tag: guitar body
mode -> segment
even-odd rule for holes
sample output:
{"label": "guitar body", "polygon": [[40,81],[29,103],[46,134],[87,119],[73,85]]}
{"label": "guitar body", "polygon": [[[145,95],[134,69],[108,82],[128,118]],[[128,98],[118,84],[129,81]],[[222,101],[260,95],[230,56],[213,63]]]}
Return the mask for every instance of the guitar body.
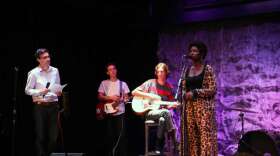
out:
{"label": "guitar body", "polygon": [[156,110],[160,109],[161,105],[166,105],[164,106],[173,105],[178,105],[178,103],[176,102],[162,101],[160,100],[154,101],[147,98],[142,97],[138,96],[134,96],[133,100],[132,101],[132,107],[133,111],[137,114],[142,115],[146,112],[150,110]]}
{"label": "guitar body", "polygon": [[160,108],[160,104],[155,104],[151,105],[151,100],[149,100],[149,99],[138,96],[134,96],[133,100],[132,101],[132,108],[134,112],[138,114],[142,114],[149,110],[158,109]]}
{"label": "guitar body", "polygon": [[118,112],[118,108],[116,105],[115,107],[113,106],[114,102],[110,102],[112,103],[105,103],[104,106],[104,112],[107,114],[114,114]]}
{"label": "guitar body", "polygon": [[96,119],[100,120],[104,119],[107,115],[112,114],[116,114],[114,113],[118,112],[118,108],[113,106],[113,103],[115,102],[109,101],[107,102],[101,102],[96,105]]}

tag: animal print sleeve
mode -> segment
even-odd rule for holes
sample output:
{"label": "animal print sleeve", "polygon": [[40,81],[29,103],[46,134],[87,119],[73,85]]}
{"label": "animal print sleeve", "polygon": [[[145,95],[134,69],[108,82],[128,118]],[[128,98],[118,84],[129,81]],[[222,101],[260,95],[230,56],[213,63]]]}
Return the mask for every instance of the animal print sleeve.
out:
{"label": "animal print sleeve", "polygon": [[202,89],[196,89],[193,91],[194,95],[194,97],[209,98],[213,97],[216,93],[216,85],[215,74],[212,67],[209,65],[207,65],[205,71],[205,76],[204,74]]}

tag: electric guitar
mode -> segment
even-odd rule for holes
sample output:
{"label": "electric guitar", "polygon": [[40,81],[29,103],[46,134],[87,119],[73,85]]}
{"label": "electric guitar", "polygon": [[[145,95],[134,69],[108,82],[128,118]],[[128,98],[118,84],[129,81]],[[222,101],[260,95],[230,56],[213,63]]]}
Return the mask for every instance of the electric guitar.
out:
{"label": "electric guitar", "polygon": [[178,102],[174,102],[157,100],[151,100],[151,99],[138,96],[134,96],[133,100],[132,101],[132,107],[133,111],[137,114],[142,115],[146,112],[150,110],[157,110],[161,108],[159,107],[163,105],[166,106],[171,106],[173,105],[178,106],[179,104]]}
{"label": "electric guitar", "polygon": [[[101,120],[105,118],[105,116],[110,115],[112,115],[118,112],[119,110],[119,109],[118,105],[114,106],[115,102],[111,100],[105,102],[101,102],[96,105],[96,118],[99,120]],[[131,97],[127,97],[129,98],[125,100],[121,100],[120,103],[122,103],[122,102],[126,104],[126,102],[127,104],[130,98],[131,100]]]}

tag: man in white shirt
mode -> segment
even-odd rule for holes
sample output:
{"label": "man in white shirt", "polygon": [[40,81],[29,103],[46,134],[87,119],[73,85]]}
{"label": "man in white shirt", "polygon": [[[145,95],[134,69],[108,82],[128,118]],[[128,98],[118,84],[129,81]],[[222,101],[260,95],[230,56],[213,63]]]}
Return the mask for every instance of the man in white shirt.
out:
{"label": "man in white shirt", "polygon": [[33,69],[29,72],[25,89],[25,94],[32,96],[32,98],[34,105],[35,133],[36,131],[36,148],[37,156],[49,156],[55,150],[56,146],[56,142],[58,135],[57,119],[58,111],[58,98],[61,94],[61,92],[53,93],[49,88],[49,86],[56,84],[60,85],[60,78],[59,73],[57,68],[50,66],[50,57],[49,52],[46,48],[41,48],[36,51],[35,56],[39,64],[38,66]]}
{"label": "man in white shirt", "polygon": [[109,156],[113,155],[120,156],[126,156],[126,152],[125,145],[126,147],[125,138],[125,126],[124,119],[125,107],[125,103],[128,99],[129,88],[125,82],[121,81],[117,78],[117,72],[116,65],[112,63],[109,63],[106,67],[106,72],[110,79],[102,81],[99,87],[98,92],[98,99],[101,101],[112,103],[113,107],[115,108],[116,112],[107,115],[107,137],[106,142],[108,143],[107,148],[108,148]]}

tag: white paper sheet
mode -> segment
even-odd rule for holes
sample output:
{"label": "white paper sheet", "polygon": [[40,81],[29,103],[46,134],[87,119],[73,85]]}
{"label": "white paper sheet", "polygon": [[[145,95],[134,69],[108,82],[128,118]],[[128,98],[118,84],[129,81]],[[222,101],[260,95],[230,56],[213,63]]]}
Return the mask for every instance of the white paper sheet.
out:
{"label": "white paper sheet", "polygon": [[49,91],[53,93],[62,92],[63,89],[65,89],[63,88],[67,86],[67,84],[62,85],[58,84],[52,84],[53,85],[50,85],[49,89],[51,90]]}

